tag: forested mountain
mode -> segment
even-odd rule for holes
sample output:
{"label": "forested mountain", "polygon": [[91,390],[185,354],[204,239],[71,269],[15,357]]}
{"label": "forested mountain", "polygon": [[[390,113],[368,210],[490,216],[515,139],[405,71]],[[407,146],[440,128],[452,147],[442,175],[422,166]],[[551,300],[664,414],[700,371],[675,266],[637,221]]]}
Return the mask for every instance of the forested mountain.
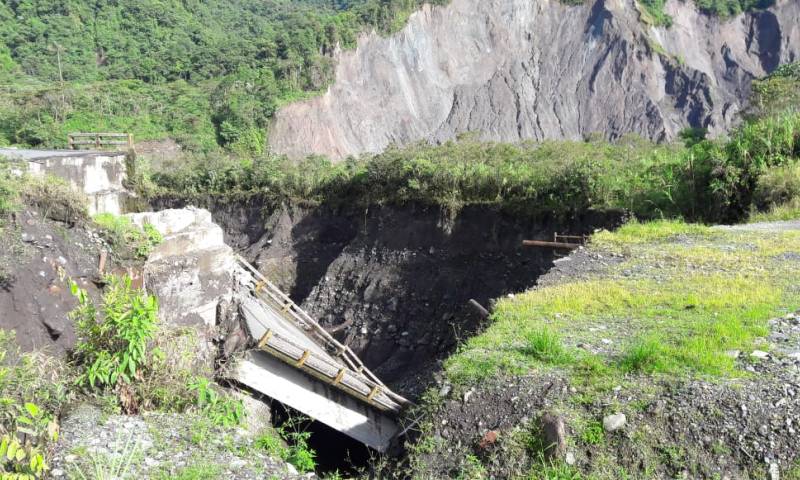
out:
{"label": "forested mountain", "polygon": [[169,135],[180,137],[191,146],[209,148],[216,144],[229,145],[249,137],[249,149],[258,149],[266,122],[278,104],[324,88],[331,80],[334,50],[354,46],[358,32],[375,29],[385,33],[402,27],[409,13],[419,7],[420,0],[139,0],[106,1],[7,0],[0,3],[0,80],[4,86],[0,107],[0,142],[52,146],[62,144],[67,130],[134,129],[143,139]]}

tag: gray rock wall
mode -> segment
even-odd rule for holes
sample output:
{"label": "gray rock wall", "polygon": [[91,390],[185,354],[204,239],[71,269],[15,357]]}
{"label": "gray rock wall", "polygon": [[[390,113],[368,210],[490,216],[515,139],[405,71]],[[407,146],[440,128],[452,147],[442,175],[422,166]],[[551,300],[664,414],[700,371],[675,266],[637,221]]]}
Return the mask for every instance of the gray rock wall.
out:
{"label": "gray rock wall", "polygon": [[667,10],[676,21],[670,29],[652,27],[643,22],[634,0],[592,0],[581,6],[566,6],[558,0],[453,0],[449,7],[426,7],[413,15],[404,30],[386,39],[373,34],[361,38],[357,49],[340,54],[335,82],[324,96],[288,105],[279,111],[270,129],[269,142],[274,151],[296,157],[322,153],[338,160],[349,155],[381,151],[391,144],[403,145],[422,140],[442,142],[465,132],[479,132],[482,139],[512,142],[527,139],[580,139],[596,131],[611,139],[633,132],[654,140],[672,139],[686,126],[707,127],[714,135],[723,133],[735,123],[749,93],[750,81],[783,63],[800,60],[800,1],[778,0],[775,7],[725,21],[700,14],[689,1],[668,0]]}

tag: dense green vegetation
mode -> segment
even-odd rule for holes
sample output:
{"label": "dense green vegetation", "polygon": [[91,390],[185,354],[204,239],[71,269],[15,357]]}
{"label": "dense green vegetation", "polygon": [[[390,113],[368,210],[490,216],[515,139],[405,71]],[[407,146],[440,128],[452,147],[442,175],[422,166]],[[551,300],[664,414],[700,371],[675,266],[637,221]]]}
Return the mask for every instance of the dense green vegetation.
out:
{"label": "dense green vegetation", "polygon": [[[775,0],[694,0],[694,3],[703,11],[708,14],[721,17],[726,18],[748,11],[768,7],[775,3]],[[638,0],[650,18],[646,19],[657,25],[666,26],[671,26],[672,22],[672,18],[664,12],[664,8],[666,4],[666,0]]]}
{"label": "dense green vegetation", "polygon": [[0,142],[36,146],[64,146],[68,131],[120,130],[134,132],[139,140],[174,137],[192,149],[207,150],[221,145],[248,152],[260,152],[264,147],[264,128],[278,105],[321,90],[332,80],[334,50],[354,46],[359,32],[372,29],[387,33],[401,28],[409,14],[419,7],[421,0],[297,0],[175,1],[171,0],[68,2],[46,1],[3,1],[0,8]]}
{"label": "dense green vegetation", "polygon": [[0,391],[2,395],[0,403],[0,478],[31,480],[42,477],[47,470],[46,456],[51,446],[58,437],[57,417],[68,398],[68,393],[63,386],[64,368],[57,362],[41,354],[20,352],[12,333],[0,330]]}
{"label": "dense green vegetation", "polygon": [[[753,207],[768,208],[772,202],[788,200],[792,193],[772,195],[770,184],[758,180],[768,172],[777,177],[800,159],[800,113],[773,116],[745,124],[726,141],[690,140],[688,145],[658,146],[634,137],[612,144],[603,141],[565,142],[514,145],[477,142],[468,138],[438,146],[423,144],[403,149],[390,149],[383,154],[333,165],[323,159],[311,158],[298,165],[287,164],[282,158],[268,156],[246,161],[205,158],[153,176],[155,186],[143,187],[145,195],[256,195],[275,203],[288,200],[359,203],[395,203],[416,202],[444,206],[454,213],[465,205],[484,204],[534,214],[569,215],[591,209],[625,209],[642,218],[675,217],[718,222],[742,219]],[[771,185],[786,190],[776,178]]]}

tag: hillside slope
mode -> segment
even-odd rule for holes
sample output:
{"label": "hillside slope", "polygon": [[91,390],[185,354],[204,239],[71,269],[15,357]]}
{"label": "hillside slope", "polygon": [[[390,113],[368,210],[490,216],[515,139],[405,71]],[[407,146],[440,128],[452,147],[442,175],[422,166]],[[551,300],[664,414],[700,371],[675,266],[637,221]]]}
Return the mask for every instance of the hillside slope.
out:
{"label": "hillside slope", "polygon": [[632,131],[654,140],[672,140],[685,126],[704,127],[719,135],[735,122],[749,91],[750,80],[800,57],[800,3],[780,0],[773,7],[724,20],[701,13],[691,3],[669,0],[665,8],[674,23],[670,28],[650,26],[634,0],[593,0],[580,6],[567,6],[557,0],[453,0],[449,7],[425,7],[414,15],[402,31],[386,39],[376,35],[362,37],[356,50],[339,55],[335,82],[324,96],[289,105],[278,111],[271,125],[269,143],[274,151],[296,157],[319,153],[336,159],[366,152],[378,152],[393,144],[408,144],[420,140],[445,141],[465,132],[478,131],[483,139],[503,141],[554,138],[578,139],[597,131],[612,139]]}

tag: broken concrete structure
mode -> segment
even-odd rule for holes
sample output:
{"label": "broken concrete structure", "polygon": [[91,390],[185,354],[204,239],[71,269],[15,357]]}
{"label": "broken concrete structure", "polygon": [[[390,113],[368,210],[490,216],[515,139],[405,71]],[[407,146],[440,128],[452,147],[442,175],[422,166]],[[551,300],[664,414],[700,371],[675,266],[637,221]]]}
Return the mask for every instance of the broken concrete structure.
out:
{"label": "broken concrete structure", "polygon": [[159,299],[161,319],[175,325],[193,326],[199,330],[201,339],[198,349],[198,361],[212,362],[217,354],[213,340],[220,340],[227,355],[229,339],[240,336],[236,343],[239,350],[255,347],[229,371],[231,379],[303,413],[379,451],[386,451],[400,429],[394,418],[407,401],[392,392],[367,370],[351,350],[337,342],[282,292],[236,255],[224,242],[222,229],[214,223],[208,210],[191,208],[127,215],[138,226],[150,224],[163,235],[163,242],[153,250],[144,267],[144,285]]}
{"label": "broken concrete structure", "polygon": [[7,148],[0,148],[0,156],[19,162],[25,166],[22,170],[36,176],[50,175],[64,179],[87,196],[89,213],[93,215],[97,213],[110,213],[118,215],[122,213],[124,200],[129,193],[123,184],[126,178],[126,153],[120,152],[37,150],[30,150]]}
{"label": "broken concrete structure", "polygon": [[213,222],[209,211],[191,208],[132,214],[128,215],[132,222],[140,226],[150,224],[163,235],[163,241],[153,249],[145,265],[144,274],[146,288],[159,299],[162,319],[172,324],[211,327],[215,326],[217,306],[222,299],[229,299],[233,293],[235,262],[233,250],[224,243],[222,229]]}

